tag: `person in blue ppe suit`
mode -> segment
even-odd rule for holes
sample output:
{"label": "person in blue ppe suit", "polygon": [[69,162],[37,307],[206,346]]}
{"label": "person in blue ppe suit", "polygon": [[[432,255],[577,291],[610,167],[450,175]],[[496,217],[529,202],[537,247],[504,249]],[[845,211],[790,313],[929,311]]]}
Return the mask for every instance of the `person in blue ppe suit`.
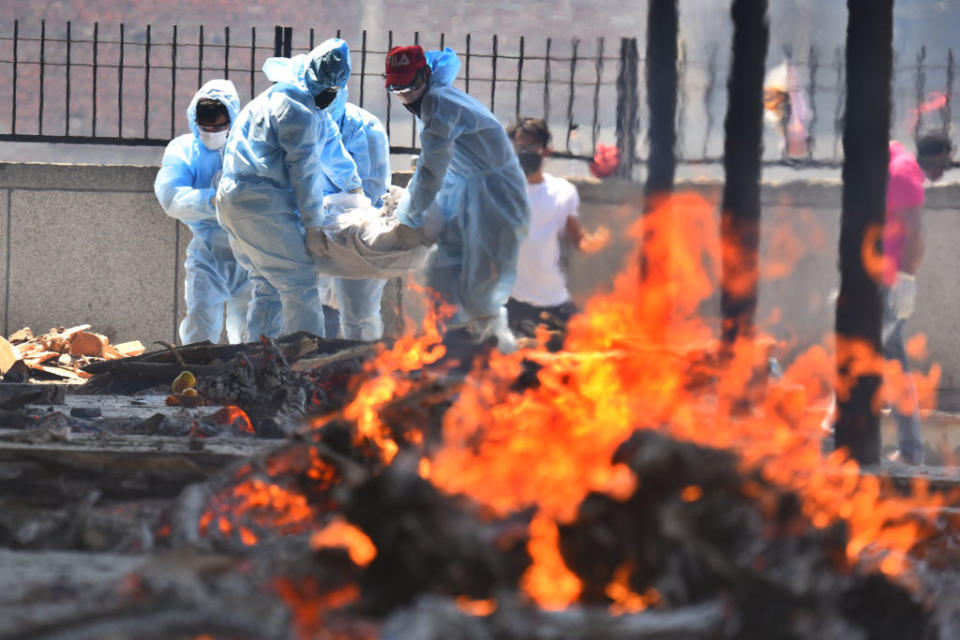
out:
{"label": "person in blue ppe suit", "polygon": [[217,211],[220,224],[227,230],[234,253],[250,274],[254,289],[246,323],[251,339],[263,335],[271,337],[303,330],[323,337],[324,333],[323,313],[318,288],[318,270],[305,244],[305,229],[322,224],[324,193],[343,195],[345,206],[360,206],[364,200],[356,165],[343,146],[337,125],[323,109],[331,104],[349,76],[350,62],[340,49],[326,42],[303,56],[267,59],[263,71],[274,84],[249,103],[238,116],[225,149],[223,174],[217,194]]}
{"label": "person in blue ppe suit", "polygon": [[251,288],[246,271],[235,259],[226,233],[217,222],[214,199],[222,167],[222,151],[230,128],[240,109],[239,96],[232,82],[223,79],[206,82],[194,96],[187,109],[187,117],[191,133],[182,135],[171,141],[166,148],[154,186],[155,194],[166,213],[184,223],[191,231],[193,236],[187,248],[185,289],[186,313],[179,327],[181,343],[186,344],[207,340],[216,344],[220,339],[224,324],[225,306],[227,337],[230,343],[241,343],[245,337],[247,307]]}
{"label": "person in blue ppe suit", "polygon": [[424,242],[438,241],[427,266],[427,284],[447,301],[459,306],[458,319],[466,320],[481,338],[496,334],[499,350],[508,351],[515,348],[515,339],[507,326],[506,305],[516,275],[518,247],[527,230],[530,215],[525,178],[512,144],[500,123],[482,103],[452,86],[461,64],[452,49],[424,52],[420,46],[393,47],[386,59],[386,86],[419,121],[421,151],[414,174],[397,209],[397,217],[412,239],[418,234]]}
{"label": "person in blue ppe suit", "polygon": [[[337,92],[336,97],[326,110],[338,127],[345,148],[356,163],[364,194],[373,206],[379,208],[383,205],[382,197],[390,186],[391,178],[389,141],[386,131],[378,117],[348,101],[348,92],[345,86]],[[338,307],[342,334],[343,338],[373,341],[382,338],[383,324],[380,313],[380,303],[386,280],[382,279],[353,279],[338,277],[331,280]],[[346,61],[350,59],[348,44],[343,40],[334,38],[321,44],[339,52]]]}

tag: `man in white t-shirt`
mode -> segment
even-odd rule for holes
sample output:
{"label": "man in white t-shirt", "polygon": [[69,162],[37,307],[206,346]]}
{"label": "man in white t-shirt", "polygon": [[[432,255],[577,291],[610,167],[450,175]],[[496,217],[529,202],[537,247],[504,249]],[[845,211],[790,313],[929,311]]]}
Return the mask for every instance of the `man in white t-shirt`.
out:
{"label": "man in white t-shirt", "polygon": [[507,129],[527,179],[527,188],[531,211],[529,233],[519,246],[517,274],[507,306],[510,327],[519,335],[534,336],[536,325],[541,324],[549,329],[562,330],[576,309],[571,300],[561,262],[561,244],[580,250],[585,234],[579,222],[579,197],[575,186],[567,180],[545,173],[542,166],[544,158],[550,153],[551,134],[545,122],[538,118],[524,118]]}

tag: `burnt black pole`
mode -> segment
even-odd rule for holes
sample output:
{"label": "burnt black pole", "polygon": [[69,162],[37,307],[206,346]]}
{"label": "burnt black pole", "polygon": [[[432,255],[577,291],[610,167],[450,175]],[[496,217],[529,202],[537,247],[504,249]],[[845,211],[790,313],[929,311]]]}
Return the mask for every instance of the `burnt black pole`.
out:
{"label": "burnt black pole", "polygon": [[[839,248],[840,268],[840,291],[836,312],[837,371],[838,388],[835,433],[837,447],[847,447],[855,460],[862,464],[878,463],[880,458],[879,407],[874,400],[879,391],[882,373],[871,367],[853,369],[854,359],[881,353],[882,298],[878,265],[882,249],[879,245],[885,218],[892,70],[893,0],[848,0],[848,20],[846,50],[846,114],[843,133],[844,156],[841,228]],[[871,255],[875,258],[865,262],[864,257]],[[852,389],[844,394],[841,388]]]}
{"label": "burnt black pole", "polygon": [[649,149],[645,194],[647,201],[658,195],[667,194],[673,189],[676,163],[675,152],[676,136],[675,123],[676,119],[678,74],[677,69],[678,45],[678,0],[651,0],[648,13],[646,55],[646,84],[649,113],[648,133]]}
{"label": "burnt black pole", "polygon": [[[649,150],[646,180],[644,190],[644,214],[648,214],[659,206],[668,206],[665,200],[673,190],[676,162],[675,151],[678,72],[677,68],[678,48],[678,0],[651,0],[648,11],[645,77],[649,112],[648,131]],[[642,282],[654,267],[668,274],[670,257],[666,255],[660,257],[662,264],[652,265],[647,250],[650,234],[657,232],[664,233],[669,231],[662,226],[670,223],[665,217],[661,219],[660,229],[647,228],[641,247],[639,262],[639,275]],[[664,332],[668,321],[665,317],[662,323]]]}
{"label": "burnt black pole", "polygon": [[725,120],[724,166],[725,176],[721,214],[721,238],[723,245],[721,307],[722,318],[721,355],[725,357],[731,355],[731,348],[737,339],[751,339],[757,300],[758,258],[760,227],[760,184],[762,147],[763,83],[769,36],[767,13],[767,0],[734,0],[731,9],[733,28],[732,62],[728,83],[728,105]]}

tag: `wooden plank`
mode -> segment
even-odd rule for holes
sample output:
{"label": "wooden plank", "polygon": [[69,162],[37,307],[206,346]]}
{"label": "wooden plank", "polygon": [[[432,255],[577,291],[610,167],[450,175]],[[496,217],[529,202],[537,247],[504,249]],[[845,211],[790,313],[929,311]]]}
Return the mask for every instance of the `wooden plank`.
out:
{"label": "wooden plank", "polygon": [[141,355],[145,352],[145,346],[138,340],[134,340],[114,345],[113,346],[119,353],[121,357],[129,357]]}
{"label": "wooden plank", "polygon": [[12,367],[14,363],[21,359],[21,354],[19,348],[0,336],[0,374],[5,374]]}
{"label": "wooden plank", "polygon": [[35,352],[29,352],[25,354],[24,359],[25,364],[29,367],[40,364],[54,358],[58,358],[61,354],[57,352],[40,350]]}
{"label": "wooden plank", "polygon": [[78,383],[85,383],[86,379],[84,376],[71,370],[62,368],[40,364],[38,365],[30,367],[36,370],[38,370]]}
{"label": "wooden plank", "polygon": [[[185,437],[165,436],[151,436],[124,434],[120,435],[101,434],[95,435],[77,434],[67,443],[42,443],[27,445],[0,441],[0,452],[25,449],[72,453],[133,454],[152,454],[174,456],[181,455],[189,457],[198,456],[202,458],[209,455],[225,458],[233,458],[250,456],[266,449],[278,446],[284,440],[221,436],[202,440],[204,448],[197,450]],[[0,429],[0,437],[11,434],[14,430]],[[0,454],[9,457],[7,453]]]}
{"label": "wooden plank", "polygon": [[[55,551],[31,552],[0,549],[0,637],[12,636],[45,622],[97,610],[102,607],[103,594],[123,581],[124,576],[134,573],[149,560],[148,556],[110,553],[90,553]],[[49,590],[52,585],[58,585],[60,596],[51,596]],[[65,592],[72,597],[63,598]]]}
{"label": "wooden plank", "polygon": [[86,331],[78,331],[71,336],[69,340],[69,353],[72,355],[82,355],[100,357],[104,356],[104,349],[108,342],[106,336]]}
{"label": "wooden plank", "polygon": [[377,350],[377,346],[375,342],[347,348],[333,354],[306,358],[295,361],[291,366],[291,370],[303,372],[320,369],[340,362],[355,359],[364,359],[374,356]]}
{"label": "wooden plank", "polygon": [[90,329],[93,326],[89,324],[83,324],[68,328],[61,332],[58,332],[58,335],[63,338],[67,339],[72,336],[72,335],[81,331],[85,331]]}
{"label": "wooden plank", "polygon": [[[279,640],[294,637],[287,608],[269,589],[262,589],[259,584],[266,579],[237,570],[238,557],[189,549],[151,555],[54,551],[32,552],[23,551],[13,552],[0,549],[0,640],[94,640],[130,638],[257,638],[261,640]],[[245,589],[237,591],[238,580],[248,582]],[[221,587],[220,577],[230,581]]]}
{"label": "wooden plank", "polygon": [[35,340],[35,337],[29,327],[25,327],[10,335],[8,338],[9,342],[16,344]]}
{"label": "wooden plank", "polygon": [[64,385],[52,385],[24,383],[5,383],[0,385],[0,407],[11,409],[27,403],[48,404],[63,404],[65,400]]}
{"label": "wooden plank", "polygon": [[68,441],[34,442],[30,443],[5,440],[23,435],[24,431],[0,428],[0,469],[8,479],[0,484],[0,497],[15,496],[19,502],[40,506],[56,506],[74,502],[93,491],[98,491],[105,499],[120,500],[175,497],[188,485],[205,480],[228,464],[279,445],[281,441],[246,438],[217,438],[195,442],[187,438],[125,435],[121,436],[92,436],[71,434]]}

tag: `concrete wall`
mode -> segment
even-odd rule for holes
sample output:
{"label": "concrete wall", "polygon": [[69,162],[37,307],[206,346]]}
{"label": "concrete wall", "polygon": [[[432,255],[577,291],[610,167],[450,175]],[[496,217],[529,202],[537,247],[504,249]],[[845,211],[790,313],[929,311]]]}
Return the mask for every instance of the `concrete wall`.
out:
{"label": "concrete wall", "polygon": [[[0,246],[6,250],[0,265],[4,335],[28,325],[36,332],[55,326],[89,323],[113,340],[176,341],[176,328],[183,311],[183,259],[190,232],[162,212],[151,190],[157,167],[0,163]],[[764,231],[761,252],[766,265],[785,257],[793,268],[787,276],[761,282],[760,321],[767,319],[779,308],[781,322],[764,326],[797,350],[824,339],[834,322],[828,293],[837,286],[836,251],[838,241],[841,188],[838,181],[765,184],[762,192]],[[960,183],[929,187],[925,215],[927,251],[920,274],[916,316],[907,324],[910,331],[926,333],[930,352],[943,367],[942,387],[960,389],[960,289],[954,284],[960,271]],[[582,304],[592,292],[610,290],[614,276],[627,262],[634,247],[624,231],[635,218],[642,201],[642,188],[638,184],[579,181],[582,220],[589,230],[603,224],[612,231],[612,243],[599,254],[571,257],[570,287],[576,301]],[[681,185],[698,191],[714,203],[719,201],[719,184],[699,182]],[[416,294],[405,294],[405,303],[413,302]],[[396,175],[395,182],[403,184],[408,176]]]}
{"label": "concrete wall", "polygon": [[161,210],[151,190],[157,167],[137,167],[8,163],[0,163],[0,200],[2,204],[5,256],[3,318],[5,335],[27,325],[39,333],[56,326],[89,323],[116,342],[140,338],[146,345],[155,340],[174,341],[176,316],[183,303],[176,283],[182,279],[183,251],[191,234]]}

